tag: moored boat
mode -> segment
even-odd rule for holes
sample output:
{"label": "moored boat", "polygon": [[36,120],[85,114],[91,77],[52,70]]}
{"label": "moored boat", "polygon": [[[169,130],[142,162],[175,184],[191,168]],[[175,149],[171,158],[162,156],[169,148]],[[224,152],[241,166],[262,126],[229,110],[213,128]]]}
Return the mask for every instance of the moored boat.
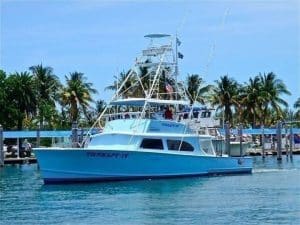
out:
{"label": "moored boat", "polygon": [[[142,56],[136,60],[135,67],[131,69],[124,81],[119,87],[112,100],[101,114],[94,125],[105,123],[102,133],[87,136],[81,148],[38,148],[34,149],[40,168],[41,173],[45,183],[57,183],[91,181],[120,180],[154,178],[176,177],[236,173],[252,173],[252,157],[230,157],[225,155],[217,156],[212,145],[212,135],[201,135],[193,129],[191,121],[193,109],[186,118],[181,117],[183,109],[190,106],[185,92],[177,80],[178,66],[177,37],[175,43],[175,51],[172,47],[172,36],[162,34],[153,34],[144,36],[151,39],[150,46],[142,52]],[[155,39],[170,39],[170,43],[161,45],[153,45]],[[125,88],[128,79],[135,79],[137,84]],[[148,79],[145,84],[143,79]],[[135,93],[134,98],[131,93]]]}

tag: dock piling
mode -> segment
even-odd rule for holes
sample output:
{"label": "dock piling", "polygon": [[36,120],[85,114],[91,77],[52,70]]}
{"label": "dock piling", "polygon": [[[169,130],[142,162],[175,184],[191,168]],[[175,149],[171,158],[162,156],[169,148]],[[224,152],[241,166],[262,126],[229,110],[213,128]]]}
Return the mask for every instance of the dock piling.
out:
{"label": "dock piling", "polygon": [[230,135],[229,124],[227,121],[224,126],[225,130],[225,151],[230,157]]}
{"label": "dock piling", "polygon": [[20,138],[17,138],[17,157],[19,160],[20,156]]}
{"label": "dock piling", "polygon": [[262,132],[262,158],[265,158],[265,138],[264,129],[264,125],[261,126]]}
{"label": "dock piling", "polygon": [[78,127],[77,122],[73,122],[72,125],[72,147],[74,148],[78,147]]}
{"label": "dock piling", "polygon": [[277,123],[277,160],[281,161],[282,159],[282,135],[281,137],[282,133],[282,123],[283,122],[279,121]]}
{"label": "dock piling", "polygon": [[36,147],[39,148],[40,146],[40,124],[37,129],[37,134]]}
{"label": "dock piling", "polygon": [[240,157],[244,156],[243,155],[243,147],[242,143],[243,139],[242,141],[243,137],[242,138],[243,133],[243,128],[242,124],[239,124],[238,128],[238,132],[239,140],[240,144],[239,142],[240,146],[239,145],[240,149]]}
{"label": "dock piling", "polygon": [[[80,130],[80,134],[79,143],[81,144],[83,142],[84,138],[84,130],[82,127]],[[82,147],[83,147],[83,146],[82,145]]]}
{"label": "dock piling", "polygon": [[287,139],[288,135],[288,127],[287,126],[289,125],[285,124],[284,125],[285,133],[284,137],[285,141],[285,145],[284,148],[285,146],[286,158],[288,158],[289,154],[289,150],[288,137]]}
{"label": "dock piling", "polygon": [[293,144],[294,140],[293,141],[294,137],[293,130],[293,126],[294,125],[290,124],[290,136],[289,140],[290,144],[290,159],[294,158],[293,157],[293,152],[294,142]]}
{"label": "dock piling", "polygon": [[1,167],[4,166],[4,151],[3,136],[3,128],[1,124],[0,126],[0,165]]}

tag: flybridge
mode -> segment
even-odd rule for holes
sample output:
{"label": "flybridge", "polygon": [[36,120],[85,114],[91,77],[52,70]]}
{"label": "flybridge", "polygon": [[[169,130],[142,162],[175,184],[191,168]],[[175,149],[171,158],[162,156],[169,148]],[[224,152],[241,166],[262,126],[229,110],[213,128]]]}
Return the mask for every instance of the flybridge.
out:
{"label": "flybridge", "polygon": [[143,50],[143,56],[156,56],[164,54],[164,53],[169,51],[170,53],[172,50],[172,49],[171,45],[162,45],[164,46],[156,47],[151,47],[145,50]]}
{"label": "flybridge", "polygon": [[189,105],[189,101],[181,100],[172,100],[156,99],[148,98],[150,99],[142,98],[129,98],[125,99],[118,99],[109,103],[112,105],[125,105],[140,106],[144,106],[146,102],[151,105],[164,105],[168,104],[175,105]]}

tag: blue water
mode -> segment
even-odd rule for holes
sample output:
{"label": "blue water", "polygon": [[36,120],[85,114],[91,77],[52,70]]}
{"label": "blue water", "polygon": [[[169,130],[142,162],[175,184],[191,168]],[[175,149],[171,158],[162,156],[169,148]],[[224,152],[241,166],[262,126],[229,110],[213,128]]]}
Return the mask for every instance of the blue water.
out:
{"label": "blue water", "polygon": [[43,185],[37,165],[6,166],[0,169],[0,224],[118,224],[126,224],[130,225],[141,224],[225,224],[300,224],[300,156],[294,156],[293,162],[287,161],[284,155],[282,163],[278,163],[275,157],[269,156],[263,162],[260,156],[255,158],[253,175],[203,177],[193,178],[138,181],[67,185]]}

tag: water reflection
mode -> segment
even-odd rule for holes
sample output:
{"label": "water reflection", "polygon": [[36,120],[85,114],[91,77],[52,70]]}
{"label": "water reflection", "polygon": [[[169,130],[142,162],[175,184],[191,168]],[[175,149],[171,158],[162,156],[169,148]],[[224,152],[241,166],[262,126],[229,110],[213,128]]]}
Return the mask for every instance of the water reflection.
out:
{"label": "water reflection", "polygon": [[200,188],[202,185],[208,178],[204,177],[195,177],[191,178],[183,178],[148,180],[124,181],[111,182],[89,183],[70,184],[62,185],[42,185],[39,189],[43,192],[74,192],[99,193],[106,195],[126,194],[137,193],[149,193],[162,194],[166,193],[171,194],[175,194],[183,190],[186,190],[195,186]]}

